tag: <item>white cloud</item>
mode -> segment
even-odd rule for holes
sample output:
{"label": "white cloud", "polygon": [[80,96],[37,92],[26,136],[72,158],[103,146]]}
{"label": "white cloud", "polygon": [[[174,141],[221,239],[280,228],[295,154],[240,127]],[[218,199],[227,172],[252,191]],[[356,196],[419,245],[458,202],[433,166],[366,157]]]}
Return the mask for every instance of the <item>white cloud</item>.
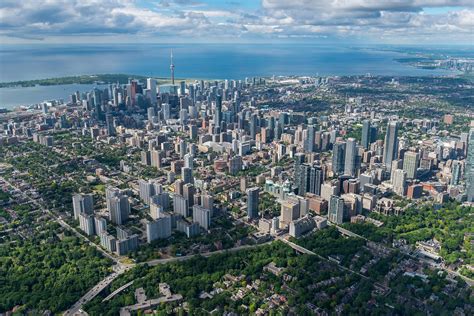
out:
{"label": "white cloud", "polygon": [[[218,8],[206,4],[204,0],[164,0],[151,2],[148,7],[140,6],[137,0],[2,0],[0,4],[0,36],[30,39],[49,39],[54,37],[73,38],[92,36],[114,36],[127,39],[137,37],[152,39],[162,37],[183,37],[207,39],[244,37],[287,38],[333,37],[355,39],[406,41],[455,41],[459,40],[465,43],[474,40],[474,1],[456,0],[281,0],[262,0],[260,9],[252,10],[229,5],[228,9],[222,6]],[[440,13],[429,14],[423,10],[427,8],[438,8]]]}

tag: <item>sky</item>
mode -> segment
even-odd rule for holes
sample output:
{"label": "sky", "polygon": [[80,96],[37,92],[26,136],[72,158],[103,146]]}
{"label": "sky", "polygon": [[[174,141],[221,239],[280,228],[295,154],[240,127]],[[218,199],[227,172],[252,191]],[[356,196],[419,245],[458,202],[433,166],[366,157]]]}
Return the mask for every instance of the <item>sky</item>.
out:
{"label": "sky", "polygon": [[19,43],[132,43],[136,42],[165,43],[207,42],[212,43],[268,43],[285,42],[328,43],[341,42],[355,44],[451,44],[474,45],[474,0],[263,0],[0,0],[0,44]]}

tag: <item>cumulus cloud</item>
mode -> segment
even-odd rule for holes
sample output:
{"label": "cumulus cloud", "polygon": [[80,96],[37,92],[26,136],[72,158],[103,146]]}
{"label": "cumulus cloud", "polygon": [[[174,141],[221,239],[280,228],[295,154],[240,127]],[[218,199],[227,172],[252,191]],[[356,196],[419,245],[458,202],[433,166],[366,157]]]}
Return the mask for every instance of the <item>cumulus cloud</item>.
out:
{"label": "cumulus cloud", "polygon": [[[417,41],[424,38],[445,38],[451,40],[459,38],[465,41],[473,40],[474,32],[474,1],[470,0],[283,0],[262,0],[259,8],[247,7],[242,3],[237,5],[228,1],[218,6],[212,5],[203,0],[159,0],[147,2],[147,6],[143,5],[144,1],[128,0],[1,0],[0,4],[0,36],[28,39],[46,39],[57,36],[67,37],[82,36],[101,36],[108,35],[126,38],[140,37],[153,39],[159,37],[187,36],[193,39],[199,38],[212,40],[218,37],[234,38],[239,37],[277,38],[286,37],[309,37],[364,38],[379,40],[408,38]],[[427,9],[441,8],[439,12],[435,14]]]}

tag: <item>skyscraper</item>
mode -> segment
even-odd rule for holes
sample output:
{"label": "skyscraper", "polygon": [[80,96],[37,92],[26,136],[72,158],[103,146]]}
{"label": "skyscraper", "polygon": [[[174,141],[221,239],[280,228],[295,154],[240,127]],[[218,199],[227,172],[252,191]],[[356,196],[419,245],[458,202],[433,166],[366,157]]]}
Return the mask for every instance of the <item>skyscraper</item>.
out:
{"label": "skyscraper", "polygon": [[258,117],[256,113],[252,113],[250,119],[250,135],[253,140],[254,138],[255,140],[257,131],[258,125]]}
{"label": "skyscraper", "polygon": [[73,198],[73,203],[74,219],[78,219],[80,214],[93,214],[93,198],[91,194],[74,194],[72,200]]}
{"label": "skyscraper", "polygon": [[394,176],[392,181],[393,185],[393,191],[397,194],[401,196],[405,196],[406,186],[407,172],[401,169],[398,169],[394,171]]}
{"label": "skyscraper", "polygon": [[321,194],[321,186],[323,182],[323,171],[320,166],[313,166],[310,171],[310,177],[309,192],[319,195]]}
{"label": "skyscraper", "polygon": [[210,210],[198,205],[194,205],[193,208],[193,221],[199,223],[199,224],[203,229],[207,230],[210,228],[211,222],[211,212]]}
{"label": "skyscraper", "polygon": [[357,153],[356,140],[353,138],[348,138],[346,143],[344,165],[344,174],[352,177],[355,176],[356,170],[356,159]]}
{"label": "skyscraper", "polygon": [[166,216],[166,217],[159,218],[154,221],[148,221],[146,224],[146,228],[147,242],[150,243],[155,240],[158,239],[163,239],[167,238],[171,236],[171,230],[172,226],[171,222],[171,218],[170,216]]}
{"label": "skyscraper", "polygon": [[216,95],[215,113],[214,116],[214,122],[217,128],[218,127],[219,127],[221,123],[222,119],[222,96],[220,95]]}
{"label": "skyscraper", "polygon": [[258,187],[254,187],[246,190],[247,196],[247,217],[250,219],[257,218],[258,216],[258,212],[259,194],[260,190]]}
{"label": "skyscraper", "polygon": [[388,123],[385,137],[384,146],[383,159],[383,163],[389,173],[391,170],[391,164],[393,160],[397,158],[398,146],[398,122],[392,121]]}
{"label": "skyscraper", "polygon": [[370,136],[371,136],[370,134],[371,124],[369,120],[364,120],[363,123],[361,139],[361,145],[366,149],[368,149],[371,141]]}
{"label": "skyscraper", "polygon": [[451,181],[450,185],[458,185],[460,181],[462,172],[462,164],[460,161],[456,160],[454,160],[452,165],[452,169],[451,174],[452,174]]}
{"label": "skyscraper", "polygon": [[332,167],[333,171],[335,174],[339,174],[343,173],[345,168],[344,169],[345,155],[346,143],[344,142],[338,142],[334,144],[333,148]]}
{"label": "skyscraper", "polygon": [[407,174],[407,178],[410,179],[415,179],[417,174],[417,170],[419,165],[419,154],[415,152],[407,152],[404,154],[403,163],[403,169]]}
{"label": "skyscraper", "polygon": [[115,196],[107,199],[107,208],[109,212],[109,218],[112,223],[119,225],[125,223],[129,216],[130,212],[130,205],[127,196],[123,195]]}
{"label": "skyscraper", "polygon": [[309,125],[307,129],[307,139],[304,140],[304,147],[305,151],[310,152],[314,152],[315,142],[315,129],[314,125]]}
{"label": "skyscraper", "polygon": [[330,196],[329,206],[329,210],[328,215],[329,221],[330,221],[337,224],[342,224],[344,219],[344,199],[335,195]]}
{"label": "skyscraper", "polygon": [[192,173],[192,169],[187,167],[184,167],[181,169],[181,173],[182,179],[184,182],[184,184],[190,183],[194,183],[194,179]]}

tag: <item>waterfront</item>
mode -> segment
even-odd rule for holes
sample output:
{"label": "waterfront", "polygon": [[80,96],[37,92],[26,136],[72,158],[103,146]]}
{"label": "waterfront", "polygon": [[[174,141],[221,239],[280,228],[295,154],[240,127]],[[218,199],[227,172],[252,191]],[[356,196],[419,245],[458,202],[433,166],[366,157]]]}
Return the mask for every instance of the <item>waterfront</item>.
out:
{"label": "waterfront", "polygon": [[76,91],[85,92],[89,91],[99,85],[89,84],[69,84],[67,85],[39,86],[27,87],[22,87],[0,88],[0,108],[4,108],[11,109],[20,106],[28,106],[45,101],[61,99],[67,100],[70,95]]}
{"label": "waterfront", "polygon": [[[3,45],[0,49],[0,81],[5,82],[87,74],[120,73],[160,77],[169,77],[169,54],[173,48],[177,78],[198,78],[241,79],[254,76],[293,75],[323,76],[334,75],[363,75],[369,73],[374,75],[417,76],[445,75],[451,73],[443,70],[424,70],[397,62],[393,59],[404,55],[403,53],[344,47],[303,44],[222,44],[116,44],[112,45],[70,45],[66,47],[57,45]],[[66,85],[62,86],[46,86],[26,88],[0,88],[0,107],[12,108],[16,106],[32,104],[50,99],[67,98],[69,94],[77,90],[82,92],[90,89],[87,85]]]}

